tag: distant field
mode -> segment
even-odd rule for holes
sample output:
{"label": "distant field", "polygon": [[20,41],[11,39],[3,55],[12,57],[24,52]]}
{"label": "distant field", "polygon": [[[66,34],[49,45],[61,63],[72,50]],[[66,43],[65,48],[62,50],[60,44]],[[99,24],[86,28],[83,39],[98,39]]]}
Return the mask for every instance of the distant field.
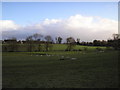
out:
{"label": "distant field", "polygon": [[[105,48],[106,50],[106,47],[98,46],[85,46],[77,45],[72,49],[80,50],[78,49],[83,50],[85,49],[83,48],[87,48],[88,51],[93,51],[97,48],[100,48],[104,50]],[[58,50],[62,51],[60,50],[64,51],[67,47],[67,45],[65,44],[51,44],[52,46],[51,50],[54,51],[60,51]],[[21,51],[27,51],[27,45],[23,44],[19,45],[21,44],[16,45],[18,46],[18,49],[16,50]],[[38,47],[35,43],[32,50],[34,51],[38,49]],[[7,44],[3,44],[3,49],[6,45],[7,47]],[[45,45],[42,45],[42,49],[44,46]],[[9,46],[8,45],[8,47],[9,47]],[[112,49],[112,48],[111,47],[111,49]]]}
{"label": "distant field", "polygon": [[[54,44],[53,46],[53,50],[65,50],[67,47],[67,45],[65,44]],[[87,46],[76,45],[74,48],[75,49],[79,49],[83,50],[85,46],[86,48],[87,47],[88,49],[92,49],[99,48],[95,46]],[[105,49],[106,47],[98,47],[100,48]]]}
{"label": "distant field", "polygon": [[[119,52],[111,50],[113,51],[97,52],[86,52],[82,51],[78,52],[70,51],[72,52],[55,51],[45,52],[3,52],[3,69],[3,88],[114,88],[118,87],[118,53]],[[54,48],[59,49],[57,48],[62,49],[65,47],[64,45],[60,47],[56,45]],[[82,48],[82,45],[81,47],[77,46],[76,48]],[[96,47],[88,47],[91,48],[91,49]]]}

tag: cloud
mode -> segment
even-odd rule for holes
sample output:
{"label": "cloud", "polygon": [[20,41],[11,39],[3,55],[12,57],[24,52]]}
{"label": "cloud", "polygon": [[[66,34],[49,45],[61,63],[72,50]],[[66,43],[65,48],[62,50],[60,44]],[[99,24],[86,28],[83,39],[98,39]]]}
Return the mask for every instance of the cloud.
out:
{"label": "cloud", "polygon": [[18,30],[20,26],[16,24],[11,20],[0,20],[0,25],[2,25],[2,31],[13,30]]}
{"label": "cloud", "polygon": [[10,20],[4,20],[0,21],[0,25],[2,21],[2,25],[3,23],[2,30],[2,35],[3,39],[11,37],[17,37],[19,39],[25,39],[26,37],[35,33],[39,33],[43,35],[50,35],[54,38],[58,36],[60,36],[64,38],[64,39],[70,36],[74,37],[75,39],[80,37],[81,41],[91,41],[95,39],[105,40],[111,37],[113,33],[118,33],[118,23],[117,21],[105,18],[103,18],[96,16],[83,16],[79,14],[76,15],[68,17],[70,18],[62,19],[46,19],[43,21],[33,25],[25,26],[24,27],[19,25],[15,24],[16,23]]}

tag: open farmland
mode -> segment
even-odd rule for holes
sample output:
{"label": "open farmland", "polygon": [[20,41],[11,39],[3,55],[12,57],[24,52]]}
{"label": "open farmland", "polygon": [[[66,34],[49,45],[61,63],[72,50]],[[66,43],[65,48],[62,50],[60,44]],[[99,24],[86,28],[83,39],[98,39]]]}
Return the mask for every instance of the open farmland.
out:
{"label": "open farmland", "polygon": [[[96,51],[96,47],[88,47],[88,51],[57,51],[58,47],[56,46],[59,46],[59,50],[64,50],[65,46],[61,46],[57,45],[52,48],[56,50],[55,51],[43,52],[3,52],[3,88],[117,88],[118,86],[118,51],[111,50],[109,51],[105,50],[105,47],[100,47],[104,49],[104,52],[102,52]],[[76,46],[76,48],[84,49],[83,46]]]}
{"label": "open farmland", "polygon": [[[85,46],[79,45],[75,45],[74,50],[84,50],[86,47],[88,51],[94,51],[97,49],[95,48],[100,48],[104,50],[106,49],[106,47],[98,46]],[[52,48],[49,50],[54,51],[65,51],[65,50],[68,46],[65,44],[51,44]],[[17,44],[17,51],[24,52],[28,51],[27,50],[27,47],[29,47],[25,44]],[[33,45],[32,51],[35,51],[38,47],[38,45],[34,44]],[[9,47],[9,45],[8,44],[4,44],[2,45],[3,51],[4,53],[4,49],[5,47]],[[44,46],[45,45],[41,44],[41,47],[44,48]],[[110,47],[110,49],[114,49],[112,48]]]}
{"label": "open farmland", "polygon": [[120,51],[120,33],[118,29],[118,7],[120,3],[116,2],[117,0],[114,2],[81,2],[72,0],[63,2],[58,1],[50,2],[49,1],[41,2],[37,0],[34,2],[5,2],[1,3],[2,11],[2,20],[0,20],[1,28],[0,42],[1,60],[0,86],[2,86],[2,89],[20,89],[18,88],[24,89],[33,88],[31,89],[39,88],[43,90],[46,88],[57,89],[61,88],[65,89],[70,88],[103,88],[119,88],[119,77],[118,62],[119,64],[118,58]]}

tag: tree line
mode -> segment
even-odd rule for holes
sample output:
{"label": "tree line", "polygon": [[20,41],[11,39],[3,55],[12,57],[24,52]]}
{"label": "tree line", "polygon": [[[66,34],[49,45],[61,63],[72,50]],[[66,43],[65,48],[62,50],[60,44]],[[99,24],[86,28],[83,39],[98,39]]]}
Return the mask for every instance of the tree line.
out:
{"label": "tree line", "polygon": [[[40,34],[36,33],[32,35],[25,38],[27,39],[23,40],[19,40],[18,42],[17,38],[14,37],[9,39],[3,40],[2,42],[3,46],[2,44],[2,50],[5,51],[18,51],[18,49],[20,46],[21,45],[26,45],[26,48],[28,52],[32,52],[33,50],[33,48],[37,47],[36,48],[34,51],[48,51],[52,50],[53,44],[63,44],[62,42],[63,38],[61,37],[60,36],[55,38],[55,42],[53,39],[50,35],[44,36]],[[76,46],[75,45],[93,46],[99,46],[112,47],[116,50],[120,50],[120,35],[118,34],[113,34],[113,39],[110,39],[106,41],[104,40],[93,40],[93,42],[82,42],[81,43],[80,38],[76,38],[78,39],[76,40],[72,37],[70,37],[66,38],[66,43],[63,43],[67,45],[67,49],[66,47],[65,51],[69,51],[74,50],[72,49]]]}

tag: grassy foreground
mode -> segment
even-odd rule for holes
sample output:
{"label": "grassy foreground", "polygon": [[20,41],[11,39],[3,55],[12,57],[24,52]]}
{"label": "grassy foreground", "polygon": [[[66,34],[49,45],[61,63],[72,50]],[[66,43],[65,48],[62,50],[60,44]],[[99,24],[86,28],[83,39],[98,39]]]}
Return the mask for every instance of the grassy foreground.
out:
{"label": "grassy foreground", "polygon": [[[3,73],[2,71],[3,77],[3,88],[114,88],[118,87],[118,52],[116,51],[95,52],[84,52],[80,51],[82,52],[50,52],[46,53],[51,55],[41,55],[41,53],[37,54],[39,53],[15,52],[4,52],[2,56],[3,60],[3,69],[2,67]],[[62,56],[62,59],[64,56],[64,60],[60,60]]]}

